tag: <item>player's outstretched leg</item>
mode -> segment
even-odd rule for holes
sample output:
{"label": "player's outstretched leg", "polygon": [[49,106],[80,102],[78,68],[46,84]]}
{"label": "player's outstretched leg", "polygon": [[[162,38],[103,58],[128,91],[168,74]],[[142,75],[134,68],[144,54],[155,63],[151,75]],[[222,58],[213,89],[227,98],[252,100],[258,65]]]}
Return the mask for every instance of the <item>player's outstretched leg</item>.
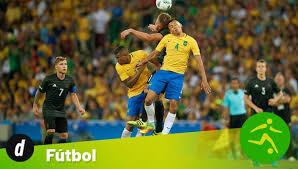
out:
{"label": "player's outstretched leg", "polygon": [[154,130],[155,128],[155,123],[154,125],[155,120],[154,118],[155,113],[153,103],[152,103],[154,98],[155,99],[157,95],[154,91],[150,90],[149,91],[145,99],[145,105],[144,107],[147,114],[147,119],[148,117],[147,123],[144,122],[140,119],[136,121],[128,121],[128,124],[134,126],[138,127],[140,129],[140,133],[142,134],[146,134],[150,131]]}
{"label": "player's outstretched leg", "polygon": [[55,133],[55,129],[48,129],[47,132],[44,142],[44,144],[52,144],[52,141]]}
{"label": "player's outstretched leg", "polygon": [[128,122],[136,120],[137,117],[135,116],[127,116],[127,122],[126,126],[123,131],[121,137],[122,138],[126,138],[130,137],[134,127],[133,125],[128,124]]}
{"label": "player's outstretched leg", "polygon": [[167,133],[168,135],[172,127],[175,120],[178,104],[178,101],[176,100],[170,100],[170,111],[169,111],[165,120],[164,128],[163,129],[162,134],[166,135]]}
{"label": "player's outstretched leg", "polygon": [[150,90],[149,90],[145,99],[145,108],[147,115],[148,119],[147,122],[148,122],[146,126],[140,131],[142,134],[146,134],[150,131],[155,130],[155,112],[153,104],[153,100],[157,97],[157,95],[154,91]]}
{"label": "player's outstretched leg", "polygon": [[141,119],[137,119],[139,120],[132,121],[128,121],[127,124],[129,124],[129,125],[137,127],[138,129],[142,129],[146,127],[147,126],[146,122],[145,122]]}

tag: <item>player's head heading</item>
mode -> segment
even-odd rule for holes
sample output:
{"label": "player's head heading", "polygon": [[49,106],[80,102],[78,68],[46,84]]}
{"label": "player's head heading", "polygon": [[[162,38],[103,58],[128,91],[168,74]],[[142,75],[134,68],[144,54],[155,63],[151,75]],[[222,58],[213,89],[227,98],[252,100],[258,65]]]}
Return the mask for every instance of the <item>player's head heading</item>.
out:
{"label": "player's head heading", "polygon": [[274,79],[279,88],[282,88],[284,86],[285,80],[284,75],[280,72],[278,72],[275,77],[275,79]]}
{"label": "player's head heading", "polygon": [[55,63],[55,68],[58,74],[59,73],[66,74],[67,72],[67,59],[65,57],[59,56],[57,58],[56,56]]}
{"label": "player's head heading", "polygon": [[155,24],[158,28],[158,30],[165,29],[163,28],[168,28],[168,25],[172,18],[171,17],[168,13],[161,13],[157,18],[156,22],[155,23]]}
{"label": "player's head heading", "polygon": [[182,24],[178,21],[175,19],[171,19],[171,20],[168,25],[168,27],[170,31],[170,33],[176,35],[180,35],[182,32],[183,34],[182,29]]}
{"label": "player's head heading", "polygon": [[126,64],[130,62],[130,57],[129,52],[127,47],[122,46],[118,46],[114,51],[115,57],[116,58],[118,63],[122,65],[122,64]]}
{"label": "player's head heading", "polygon": [[238,77],[233,77],[231,81],[231,87],[234,92],[238,92],[237,91],[239,88],[239,81]]}
{"label": "player's head heading", "polygon": [[265,60],[261,59],[257,61],[256,66],[256,71],[258,75],[260,75],[265,76],[266,70],[266,65],[267,65]]}

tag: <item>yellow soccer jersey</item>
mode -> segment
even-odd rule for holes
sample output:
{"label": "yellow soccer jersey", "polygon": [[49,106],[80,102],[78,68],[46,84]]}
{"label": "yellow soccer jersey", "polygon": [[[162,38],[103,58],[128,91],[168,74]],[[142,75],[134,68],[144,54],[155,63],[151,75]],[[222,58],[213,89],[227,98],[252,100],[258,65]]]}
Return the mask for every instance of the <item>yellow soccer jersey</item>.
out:
{"label": "yellow soccer jersey", "polygon": [[185,73],[187,66],[189,57],[191,50],[193,53],[193,55],[200,55],[200,51],[197,43],[194,38],[185,34],[183,37],[177,37],[171,34],[168,34],[162,39],[156,48],[156,50],[160,52],[165,46],[166,50],[166,55],[164,58],[163,64],[161,68],[161,69],[178,73],[183,74]]}
{"label": "yellow soccer jersey", "polygon": [[[115,67],[118,74],[119,74],[121,81],[123,81],[129,78],[129,77],[133,77],[136,73],[135,67],[136,63],[145,59],[148,54],[144,51],[142,50],[140,50],[130,53],[131,58],[131,62],[129,64],[121,65],[118,62]],[[146,86],[146,84],[149,78],[150,74],[149,70],[145,67],[138,80],[134,86],[128,90],[128,97],[130,98],[137,95],[141,94]]]}

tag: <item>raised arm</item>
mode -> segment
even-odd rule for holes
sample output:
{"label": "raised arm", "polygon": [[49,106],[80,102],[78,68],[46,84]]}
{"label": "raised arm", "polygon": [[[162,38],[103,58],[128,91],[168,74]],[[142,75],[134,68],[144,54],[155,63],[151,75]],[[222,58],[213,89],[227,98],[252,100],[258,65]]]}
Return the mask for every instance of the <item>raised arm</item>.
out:
{"label": "raised arm", "polygon": [[122,39],[129,35],[129,34],[133,34],[135,36],[139,39],[143,41],[148,41],[152,42],[161,40],[163,37],[164,36],[160,33],[154,33],[150,34],[133,29],[129,28],[131,29],[124,30],[120,35]]}
{"label": "raised arm", "polygon": [[160,52],[156,50],[155,50],[149,54],[145,59],[140,62],[139,61],[136,65],[136,67],[141,67],[141,66],[146,64],[150,61],[151,61],[155,64],[157,64],[155,59],[156,59],[158,55]]}
{"label": "raised arm", "polygon": [[140,62],[136,64],[136,67],[138,67],[149,62],[149,61],[153,63],[158,66],[160,64],[158,63],[157,62],[157,57],[160,52],[166,47],[167,41],[168,36],[166,34],[166,36],[162,38],[160,42],[158,44],[155,50],[148,55],[145,59]]}

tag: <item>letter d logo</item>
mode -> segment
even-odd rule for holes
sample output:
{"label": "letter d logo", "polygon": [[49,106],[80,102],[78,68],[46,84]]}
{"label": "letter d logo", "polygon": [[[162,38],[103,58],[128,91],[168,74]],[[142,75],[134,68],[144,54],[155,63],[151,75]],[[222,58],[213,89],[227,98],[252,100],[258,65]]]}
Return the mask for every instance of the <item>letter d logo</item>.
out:
{"label": "letter d logo", "polygon": [[32,141],[28,136],[21,134],[16,134],[18,135],[13,135],[8,141],[6,144],[6,151],[9,157],[13,160],[19,162],[25,161],[29,159],[32,155],[34,151],[34,145]]}
{"label": "letter d logo", "polygon": [[25,143],[25,141],[27,140],[23,139],[22,138],[21,143],[18,143],[15,148],[15,156],[20,157],[18,156],[23,156],[24,149]]}

